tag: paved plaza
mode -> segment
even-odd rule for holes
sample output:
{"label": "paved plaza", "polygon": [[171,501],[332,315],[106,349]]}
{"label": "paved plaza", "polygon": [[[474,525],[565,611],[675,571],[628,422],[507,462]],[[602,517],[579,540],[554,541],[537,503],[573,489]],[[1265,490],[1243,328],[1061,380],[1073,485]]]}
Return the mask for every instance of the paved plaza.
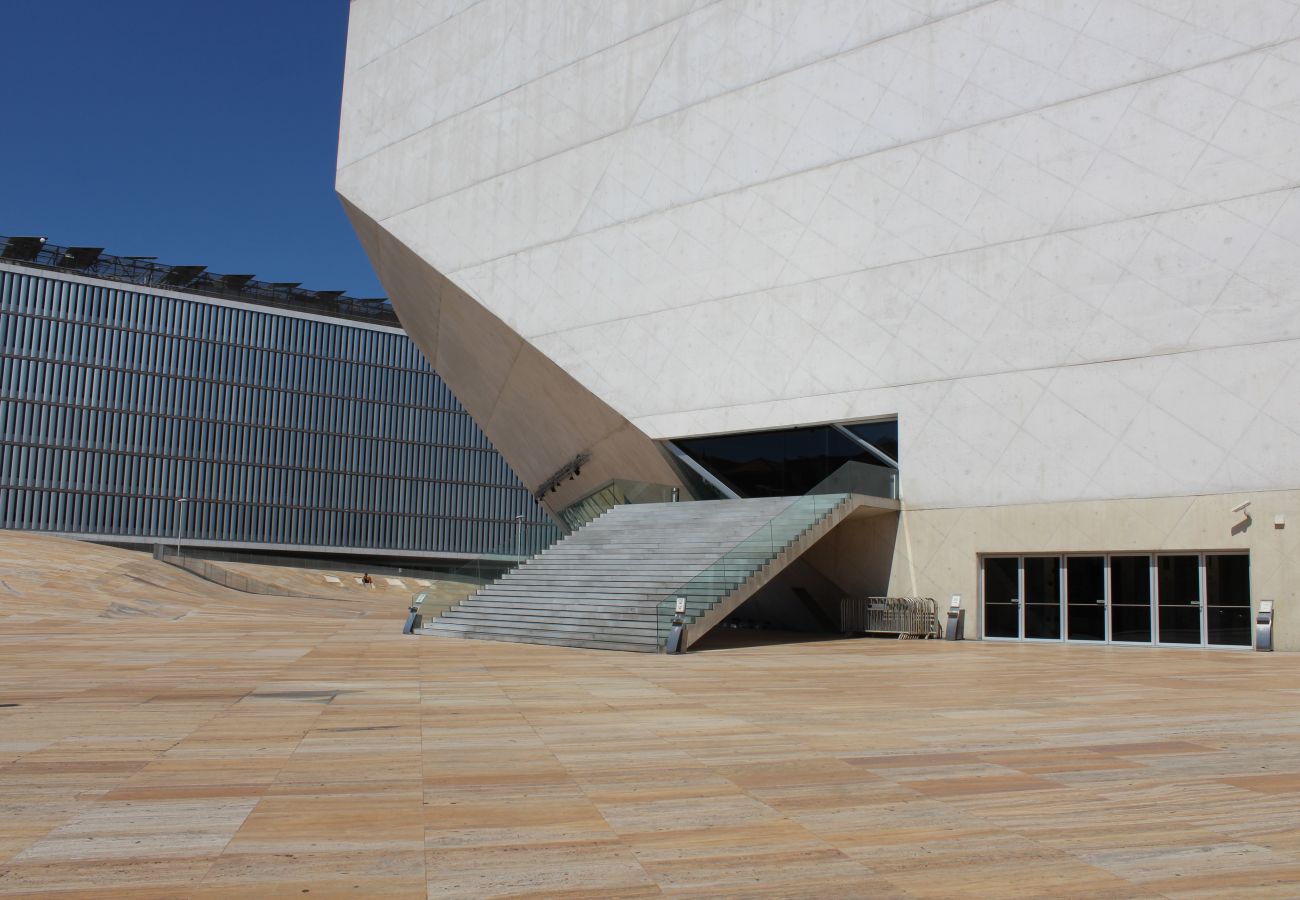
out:
{"label": "paved plaza", "polygon": [[1011,644],[852,640],[735,646],[672,657],[401,636],[401,598],[373,595],[315,600],[252,596],[219,588],[139,554],[5,532],[0,535],[0,895],[155,897],[387,896],[701,897],[1295,897],[1300,887],[1300,655]]}

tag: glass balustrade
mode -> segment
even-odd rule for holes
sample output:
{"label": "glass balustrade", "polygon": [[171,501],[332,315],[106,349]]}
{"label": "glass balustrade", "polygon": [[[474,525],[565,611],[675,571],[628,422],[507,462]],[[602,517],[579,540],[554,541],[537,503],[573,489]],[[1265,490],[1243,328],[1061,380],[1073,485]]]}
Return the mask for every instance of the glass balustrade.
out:
{"label": "glass balustrade", "polygon": [[658,603],[656,607],[656,621],[659,644],[663,646],[673,626],[678,598],[685,598],[684,624],[690,624],[709,611],[752,577],[821,520],[850,499],[850,493],[808,495],[796,498],[781,512],[738,543],[727,553]]}

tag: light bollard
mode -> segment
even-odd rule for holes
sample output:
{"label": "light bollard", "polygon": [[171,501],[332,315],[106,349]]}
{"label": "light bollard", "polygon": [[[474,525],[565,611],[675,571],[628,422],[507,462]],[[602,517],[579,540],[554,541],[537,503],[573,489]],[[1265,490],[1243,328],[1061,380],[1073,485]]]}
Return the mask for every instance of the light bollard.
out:
{"label": "light bollard", "polygon": [[671,630],[665,645],[665,652],[672,654],[682,653],[684,649],[683,645],[685,629],[684,616],[686,608],[686,597],[676,597],[675,611]]}
{"label": "light bollard", "polygon": [[420,613],[420,608],[427,597],[427,592],[422,592],[414,597],[411,604],[408,608],[408,615],[403,628],[403,634],[412,634],[415,628],[420,626],[422,617]]}
{"label": "light bollard", "polygon": [[952,595],[945,623],[944,640],[953,641],[964,639],[964,611],[961,607],[961,595]]}
{"label": "light bollard", "polygon": [[1261,600],[1259,609],[1255,621],[1255,650],[1260,651],[1273,651],[1273,628],[1274,604],[1272,600]]}

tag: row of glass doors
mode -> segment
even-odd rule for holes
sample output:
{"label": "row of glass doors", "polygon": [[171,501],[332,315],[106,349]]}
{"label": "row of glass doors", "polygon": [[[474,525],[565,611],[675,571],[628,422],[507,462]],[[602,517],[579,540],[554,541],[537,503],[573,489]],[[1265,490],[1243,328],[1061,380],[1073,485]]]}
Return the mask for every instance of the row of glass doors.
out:
{"label": "row of glass doors", "polygon": [[1245,553],[1171,553],[1167,554],[1124,554],[992,556],[982,557],[983,636],[987,638],[1219,646],[1251,646],[1249,556]]}

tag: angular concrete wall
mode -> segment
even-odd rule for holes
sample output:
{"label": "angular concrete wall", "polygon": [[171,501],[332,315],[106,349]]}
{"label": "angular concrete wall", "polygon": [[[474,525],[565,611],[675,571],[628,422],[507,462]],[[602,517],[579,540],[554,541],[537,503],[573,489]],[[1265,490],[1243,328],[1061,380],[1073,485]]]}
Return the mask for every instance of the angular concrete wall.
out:
{"label": "angular concrete wall", "polygon": [[344,205],[408,332],[461,402],[527,487],[535,491],[559,468],[580,454],[589,457],[575,478],[563,480],[540,498],[547,508],[556,513],[616,476],[663,485],[680,485],[676,473],[656,445],[493,315],[344,199]]}
{"label": "angular concrete wall", "polygon": [[[459,289],[458,316],[479,305],[508,332],[635,429],[635,440],[897,414],[908,504],[947,507],[1215,493],[1300,486],[1300,262],[1300,6],[1290,0],[1197,2],[913,0],[666,0],[662,2],[353,0],[337,189],[381,231]],[[529,415],[546,382],[521,378],[515,399],[485,370],[460,382],[518,405],[540,448],[554,444],[545,416]],[[434,328],[399,273],[383,273],[411,333],[430,347]],[[502,440],[488,430],[520,474],[548,468]],[[438,370],[456,385],[455,368],[467,364],[449,350]],[[497,339],[466,323],[463,334],[490,349]]]}

